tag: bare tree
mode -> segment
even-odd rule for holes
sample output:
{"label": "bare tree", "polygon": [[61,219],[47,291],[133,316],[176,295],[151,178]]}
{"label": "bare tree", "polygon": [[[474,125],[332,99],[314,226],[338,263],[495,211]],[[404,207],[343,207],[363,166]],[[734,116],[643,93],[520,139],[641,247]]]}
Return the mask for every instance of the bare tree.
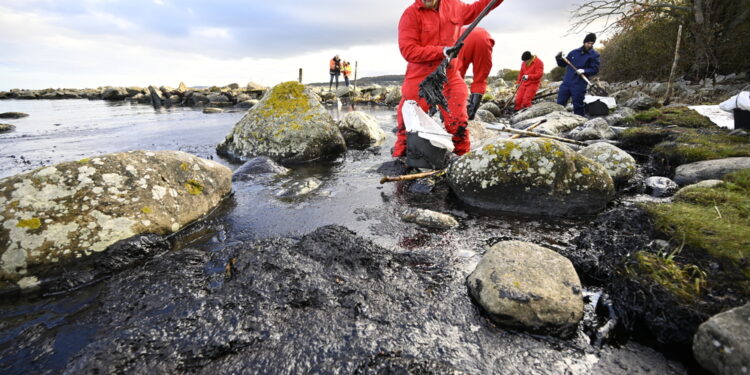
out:
{"label": "bare tree", "polygon": [[734,1],[722,0],[589,0],[578,6],[572,11],[570,32],[579,32],[589,28],[596,24],[603,23],[601,31],[605,31],[624,27],[631,20],[650,17],[650,19],[669,18],[677,20],[679,24],[687,24],[695,42],[695,46],[691,71],[694,76],[702,78],[712,76],[716,72],[719,62],[715,52],[718,36],[731,32],[750,19],[750,0],[738,0]]}

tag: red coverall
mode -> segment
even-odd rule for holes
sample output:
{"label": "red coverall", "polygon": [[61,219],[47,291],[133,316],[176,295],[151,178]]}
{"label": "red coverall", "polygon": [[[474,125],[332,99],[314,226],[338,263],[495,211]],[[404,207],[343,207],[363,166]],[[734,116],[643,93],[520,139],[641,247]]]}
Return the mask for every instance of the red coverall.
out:
{"label": "red coverall", "polygon": [[[392,152],[393,157],[406,156],[406,131],[402,114],[403,103],[407,100],[415,100],[426,113],[428,109],[426,101],[419,97],[419,84],[434,71],[444,58],[443,49],[454,45],[460,34],[461,26],[471,24],[491,0],[479,0],[471,4],[464,3],[459,0],[441,0],[438,11],[424,7],[423,0],[416,0],[403,13],[399,23],[398,34],[400,52],[407,62],[407,68],[402,89],[402,99],[397,109],[398,125],[397,138]],[[453,134],[454,153],[461,156],[470,150],[470,141],[467,127],[468,117],[466,105],[468,94],[465,84],[459,73],[456,62],[452,62],[447,69],[448,80],[443,92],[449,104],[449,112],[440,107],[447,133]],[[495,5],[501,4],[502,0]]]}
{"label": "red coverall", "polygon": [[[530,63],[523,61],[516,83],[521,85],[518,90],[516,97],[515,110],[518,110],[530,107],[538,89],[544,73],[544,64],[537,56],[533,56]],[[523,75],[528,75],[528,80],[524,81],[522,79]]]}
{"label": "red coverall", "polygon": [[[470,93],[475,93],[484,94],[487,86],[487,80],[492,68],[492,53],[495,42],[489,33],[484,28],[476,27],[468,36],[465,40],[465,44],[459,54],[457,60],[460,64],[459,69],[460,76],[464,78],[470,64],[473,68],[473,81],[470,88]],[[461,31],[462,34],[466,28],[463,28]]]}

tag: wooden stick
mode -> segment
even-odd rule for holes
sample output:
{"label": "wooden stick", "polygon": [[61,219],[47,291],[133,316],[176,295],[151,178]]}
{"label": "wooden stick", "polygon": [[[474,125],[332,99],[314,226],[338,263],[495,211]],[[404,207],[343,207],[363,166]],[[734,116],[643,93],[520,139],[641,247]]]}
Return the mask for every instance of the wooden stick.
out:
{"label": "wooden stick", "polygon": [[389,182],[406,181],[429,177],[435,175],[440,175],[445,172],[445,169],[440,169],[438,170],[434,170],[432,171],[413,174],[397,176],[385,176],[380,180],[380,184],[384,184],[385,182]]}
{"label": "wooden stick", "polygon": [[[539,122],[532,125],[526,129],[524,130],[529,131],[530,131],[543,124],[547,122],[547,119],[544,119],[540,121]],[[510,139],[516,139],[521,137],[523,135],[519,134],[516,134],[512,136],[511,135]]]}
{"label": "wooden stick", "polygon": [[515,90],[512,96],[505,104],[505,105],[500,109],[504,111],[508,106],[510,103],[514,101],[516,95],[520,88],[520,85],[518,85]]}
{"label": "wooden stick", "polygon": [[673,83],[675,74],[679,63],[680,57],[680,47],[682,35],[683,26],[684,25],[680,24],[678,30],[677,38],[674,56],[673,64],[671,68],[667,89],[664,100],[663,101],[663,105],[669,105],[673,91]]}
{"label": "wooden stick", "polygon": [[555,136],[545,135],[537,133],[516,129],[510,128],[499,129],[491,128],[487,128],[492,130],[508,132],[532,137],[537,137],[546,138],[568,143],[575,144],[581,146],[588,146],[588,144],[574,140],[569,139]]}

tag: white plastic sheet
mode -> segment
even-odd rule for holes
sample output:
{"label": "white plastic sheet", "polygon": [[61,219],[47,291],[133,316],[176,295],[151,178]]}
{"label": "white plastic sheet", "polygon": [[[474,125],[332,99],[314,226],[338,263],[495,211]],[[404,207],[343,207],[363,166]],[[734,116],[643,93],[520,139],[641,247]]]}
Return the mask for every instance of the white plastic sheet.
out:
{"label": "white plastic sheet", "polygon": [[584,103],[587,104],[594,102],[598,100],[599,100],[605,104],[606,104],[609,109],[615,109],[617,106],[616,101],[614,97],[606,97],[600,96],[586,95],[584,98]]}
{"label": "white plastic sheet", "polygon": [[723,110],[731,113],[734,109],[739,108],[743,110],[750,111],[750,92],[746,91],[743,91],[738,94],[723,102],[718,107]]}
{"label": "white plastic sheet", "polygon": [[448,150],[451,153],[454,149],[452,139],[452,135],[445,131],[443,127],[425,113],[414,100],[406,100],[402,108],[402,113],[407,132],[416,132],[420,138],[428,140],[433,146]]}

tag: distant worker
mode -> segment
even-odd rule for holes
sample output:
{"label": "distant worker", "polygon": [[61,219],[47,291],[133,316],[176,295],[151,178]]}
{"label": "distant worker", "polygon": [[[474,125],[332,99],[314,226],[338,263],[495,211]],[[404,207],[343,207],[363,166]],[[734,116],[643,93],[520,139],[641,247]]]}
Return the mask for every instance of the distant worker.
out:
{"label": "distant worker", "polygon": [[573,50],[567,55],[567,59],[576,69],[572,68],[563,60],[561,51],[556,57],[558,66],[567,68],[563,82],[559,90],[557,103],[565,106],[570,98],[572,98],[574,109],[574,113],[582,116],[585,114],[584,107],[584,100],[588,84],[581,76],[584,75],[588,78],[598,73],[600,64],[600,55],[593,48],[596,38],[596,34],[590,33],[585,38],[582,47]]}
{"label": "distant worker", "polygon": [[[469,65],[472,65],[473,73],[473,81],[470,88],[470,93],[469,102],[467,110],[469,120],[473,120],[480,105],[487,86],[487,80],[492,68],[492,55],[495,42],[491,35],[484,28],[476,27],[467,37],[457,59],[459,71],[462,78],[465,78]],[[462,33],[467,29],[465,28],[460,31]]]}
{"label": "distant worker", "polygon": [[529,51],[525,51],[521,57],[523,62],[517,79],[516,84],[520,85],[516,95],[515,106],[515,111],[530,107],[538,89],[544,74],[544,64],[536,55],[532,55]]}
{"label": "distant worker", "polygon": [[[428,112],[429,108],[425,99],[419,96],[419,85],[429,75],[435,71],[445,57],[457,57],[462,45],[454,46],[460,35],[460,27],[474,21],[491,0],[479,0],[469,4],[456,0],[416,0],[403,12],[398,27],[398,39],[400,52],[407,62],[407,68],[402,87],[402,99],[397,110],[398,132],[392,152],[393,157],[406,156],[406,141],[407,137],[402,110],[405,100],[415,100],[423,111]],[[448,80],[445,84],[443,93],[448,102],[448,108],[440,108],[446,131],[453,135],[454,153],[461,156],[470,150],[467,107],[468,92],[454,60],[449,66],[446,72]],[[501,5],[501,0],[495,6]]]}
{"label": "distant worker", "polygon": [[339,77],[341,73],[341,61],[339,55],[335,55],[330,61],[329,66],[330,79],[329,86],[329,92],[331,88],[335,77],[336,89],[338,89],[339,81]]}
{"label": "distant worker", "polygon": [[342,66],[342,73],[344,77],[346,87],[350,86],[349,85],[349,77],[350,77],[352,73],[352,69],[350,63],[346,61],[343,61]]}

